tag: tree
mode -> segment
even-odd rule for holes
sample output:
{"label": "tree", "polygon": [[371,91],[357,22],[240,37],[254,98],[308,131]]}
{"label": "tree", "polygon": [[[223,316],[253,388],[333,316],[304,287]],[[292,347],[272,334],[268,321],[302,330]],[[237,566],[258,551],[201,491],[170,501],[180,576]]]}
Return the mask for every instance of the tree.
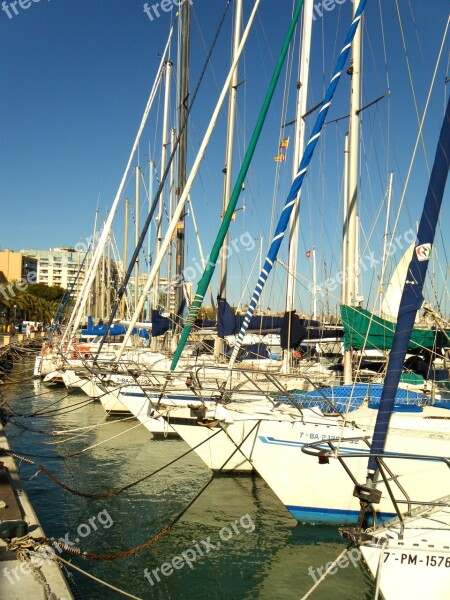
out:
{"label": "tree", "polygon": [[29,294],[45,300],[48,302],[61,301],[65,294],[66,290],[57,285],[49,286],[43,283],[35,283],[37,284],[30,285],[27,290]]}

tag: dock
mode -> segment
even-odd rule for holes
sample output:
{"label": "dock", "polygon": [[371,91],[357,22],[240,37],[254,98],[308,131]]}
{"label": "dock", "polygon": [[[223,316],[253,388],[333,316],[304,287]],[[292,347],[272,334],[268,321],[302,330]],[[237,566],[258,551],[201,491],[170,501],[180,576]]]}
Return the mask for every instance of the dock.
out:
{"label": "dock", "polygon": [[34,332],[27,335],[26,333],[4,334],[0,334],[0,387],[3,382],[3,379],[7,378],[9,373],[12,371],[14,364],[21,356],[34,351],[38,351],[41,347],[43,342],[47,336],[47,332]]}
{"label": "dock", "polygon": [[[48,545],[40,545],[32,540],[46,537],[23,486],[15,460],[4,450],[11,450],[4,430],[0,424],[0,497],[0,600],[33,600],[37,598],[50,598],[61,600],[73,600],[74,597],[55,557],[55,553]],[[32,346],[32,340],[18,340],[16,335],[13,343],[15,348]],[[0,338],[0,352],[14,347],[8,339],[4,346]]]}
{"label": "dock", "polygon": [[16,333],[13,335],[9,333],[0,333],[0,349],[6,347],[16,345],[34,345],[38,346],[42,343],[47,335],[47,333],[42,331],[43,332],[33,332],[28,335],[28,337],[26,333]]}

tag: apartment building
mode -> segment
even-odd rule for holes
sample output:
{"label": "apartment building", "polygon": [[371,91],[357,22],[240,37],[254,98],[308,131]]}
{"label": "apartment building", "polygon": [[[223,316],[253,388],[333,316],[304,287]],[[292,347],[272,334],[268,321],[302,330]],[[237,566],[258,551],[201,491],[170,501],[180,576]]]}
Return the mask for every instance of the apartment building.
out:
{"label": "apartment building", "polygon": [[[78,291],[83,281],[84,271],[81,267],[84,254],[76,249],[69,247],[61,247],[48,250],[26,249],[22,249],[19,253],[35,259],[37,263],[37,283],[43,283],[52,286],[56,285],[66,289],[70,289],[74,283],[74,290]],[[80,276],[78,275],[81,268]]]}

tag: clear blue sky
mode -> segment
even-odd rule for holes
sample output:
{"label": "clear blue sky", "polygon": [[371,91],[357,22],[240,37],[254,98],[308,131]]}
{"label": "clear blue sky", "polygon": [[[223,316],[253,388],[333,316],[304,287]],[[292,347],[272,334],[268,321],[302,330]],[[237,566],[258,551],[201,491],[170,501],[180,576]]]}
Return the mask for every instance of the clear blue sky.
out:
{"label": "clear blue sky", "polygon": [[[0,14],[2,135],[0,143],[1,211],[0,246],[17,250],[23,247],[46,248],[73,245],[91,235],[97,201],[103,218],[115,196],[165,44],[173,13],[163,13],[152,21],[144,12],[142,0],[40,0],[21,0],[26,9],[17,4],[17,16],[7,0]],[[364,31],[364,62],[363,103],[369,102],[389,91],[391,96],[364,113],[361,167],[361,220],[365,236],[370,234],[385,193],[389,171],[395,171],[393,209],[397,209],[418,130],[418,124],[395,2],[368,0]],[[302,232],[299,272],[307,279],[311,277],[311,266],[303,252],[316,244],[320,281],[339,270],[342,211],[342,145],[347,123],[343,120],[328,126],[313,161],[302,203]],[[284,79],[280,83],[244,192],[245,211],[241,211],[231,229],[233,238],[247,231],[255,238],[262,235],[265,249],[270,232],[273,197],[276,203],[275,217],[287,193],[291,172],[289,160],[281,166],[278,181],[273,157],[277,153],[282,121],[293,119],[296,64],[287,85],[289,99],[285,116],[282,112]],[[292,5],[291,0],[264,0],[241,67],[241,80],[235,173],[251,132],[289,21]],[[449,11],[446,0],[398,0],[418,112],[422,115]],[[223,115],[191,194],[206,254],[220,223],[225,114]],[[349,25],[352,3],[348,0],[315,17],[309,106],[320,101]],[[193,161],[230,63],[231,9],[191,117],[189,164]],[[193,0],[191,69],[193,88],[226,0]],[[431,165],[446,99],[444,81],[448,72],[449,42],[447,38],[424,126],[424,145]],[[402,234],[419,218],[428,178],[423,149],[420,143],[398,231]],[[162,102],[159,96],[139,150],[143,171],[150,155],[158,164]],[[232,257],[230,297],[235,302],[250,295],[243,286],[242,272],[248,275],[257,257],[256,250]],[[330,120],[348,113],[348,77],[344,77],[329,116]],[[285,274],[278,268],[264,304],[281,306]],[[384,221],[379,219],[372,235],[370,247],[378,257]],[[189,222],[188,262],[198,257]],[[309,298],[299,289],[299,305],[309,311]],[[374,281],[366,274],[363,283],[368,296]],[[116,231],[120,245],[123,217],[120,211]],[[444,232],[450,223],[447,207],[443,215]],[[132,198],[134,185],[131,181],[125,192]],[[245,0],[246,17],[254,2]],[[252,289],[256,280],[255,270],[249,284]],[[442,268],[446,269],[446,257],[441,253]],[[280,256],[286,258],[286,243]]]}

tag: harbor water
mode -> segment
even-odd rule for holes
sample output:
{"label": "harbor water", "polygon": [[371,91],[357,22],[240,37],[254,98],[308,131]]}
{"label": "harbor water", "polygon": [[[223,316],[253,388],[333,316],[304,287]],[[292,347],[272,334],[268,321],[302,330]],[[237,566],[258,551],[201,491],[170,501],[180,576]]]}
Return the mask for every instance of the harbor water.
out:
{"label": "harbor water", "polygon": [[[212,600],[262,599],[300,600],[312,587],[329,562],[335,560],[346,547],[336,528],[297,524],[262,479],[257,476],[216,476],[176,523],[171,531],[149,547],[134,555],[110,561],[63,557],[87,572],[140,599]],[[74,490],[90,493],[102,493],[123,487],[152,473],[187,452],[188,448],[181,440],[155,438],[134,419],[107,419],[101,404],[61,387],[47,387],[39,381],[28,380],[24,383],[2,386],[3,401],[16,415],[5,428],[11,447],[18,453],[26,453]],[[34,465],[20,464],[21,475],[30,499],[48,538],[60,538],[84,551],[102,555],[125,551],[139,546],[160,532],[184,510],[211,478],[212,474],[192,452],[183,458],[113,498],[92,499],[72,494],[52,481]],[[314,600],[367,600],[374,597],[374,587],[355,553],[353,560],[344,562],[308,596]],[[72,570],[79,597],[91,600],[125,597]],[[1,585],[19,585],[2,578]],[[333,489],[323,491],[332,496]]]}

